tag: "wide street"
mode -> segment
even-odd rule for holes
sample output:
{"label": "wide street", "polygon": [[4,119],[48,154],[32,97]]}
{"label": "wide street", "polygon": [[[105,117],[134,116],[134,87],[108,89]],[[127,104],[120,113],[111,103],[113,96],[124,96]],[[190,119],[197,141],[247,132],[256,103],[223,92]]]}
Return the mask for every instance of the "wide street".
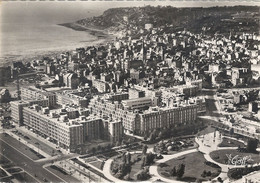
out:
{"label": "wide street", "polygon": [[[34,178],[40,182],[43,182],[44,179],[46,179],[49,183],[50,181],[55,182],[66,182],[66,181],[58,177],[44,168],[42,167],[44,163],[42,162],[36,162],[31,159],[16,149],[14,144],[10,144],[11,142],[10,140],[10,143],[3,140],[4,136],[4,134],[0,134],[1,154],[2,155],[12,161],[15,165],[20,167],[22,168],[32,176],[33,176],[36,174],[38,176]],[[25,146],[22,144],[20,144],[20,146]]]}

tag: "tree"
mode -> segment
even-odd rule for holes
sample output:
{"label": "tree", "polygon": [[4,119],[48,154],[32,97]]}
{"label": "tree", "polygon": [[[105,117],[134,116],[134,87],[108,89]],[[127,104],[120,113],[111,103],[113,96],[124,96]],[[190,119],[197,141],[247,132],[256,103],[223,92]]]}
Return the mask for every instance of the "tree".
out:
{"label": "tree", "polygon": [[171,174],[172,176],[176,176],[176,167],[174,166],[171,171]]}
{"label": "tree", "polygon": [[94,146],[92,149],[92,153],[95,154],[96,150],[96,148]]}
{"label": "tree", "polygon": [[217,178],[218,182],[222,183],[223,181],[221,177],[219,177]]}
{"label": "tree", "polygon": [[150,154],[149,152],[146,156],[146,165],[145,163],[146,167],[148,165],[150,165],[154,163],[154,161],[156,155],[150,152]]}
{"label": "tree", "polygon": [[178,164],[178,167],[176,171],[177,177],[180,178],[184,175],[185,171],[185,165],[184,164],[180,164],[179,166]]}
{"label": "tree", "polygon": [[129,172],[128,174],[124,176],[124,180],[128,181],[132,180],[131,179]]}
{"label": "tree", "polygon": [[101,146],[99,144],[97,147],[98,152],[99,151],[101,150]]}
{"label": "tree", "polygon": [[258,144],[258,140],[256,139],[249,139],[247,145],[247,151],[250,152],[256,152],[256,149]]}
{"label": "tree", "polygon": [[129,152],[127,155],[127,160],[128,164],[131,164],[131,154]]}
{"label": "tree", "polygon": [[152,142],[156,139],[156,130],[155,130],[150,134],[149,139],[149,141]]}
{"label": "tree", "polygon": [[140,171],[135,174],[137,175],[135,175],[137,180],[141,181],[146,180],[149,178],[150,178],[150,177],[149,173],[147,169],[142,169],[144,170],[140,170]]}
{"label": "tree", "polygon": [[145,155],[147,152],[148,146],[146,145],[144,145],[142,150],[142,154]]}
{"label": "tree", "polygon": [[232,137],[234,134],[234,129],[232,127],[229,131],[229,133]]}
{"label": "tree", "polygon": [[126,163],[126,158],[127,160],[126,155],[126,154],[125,152],[122,156],[122,161],[125,165]]}

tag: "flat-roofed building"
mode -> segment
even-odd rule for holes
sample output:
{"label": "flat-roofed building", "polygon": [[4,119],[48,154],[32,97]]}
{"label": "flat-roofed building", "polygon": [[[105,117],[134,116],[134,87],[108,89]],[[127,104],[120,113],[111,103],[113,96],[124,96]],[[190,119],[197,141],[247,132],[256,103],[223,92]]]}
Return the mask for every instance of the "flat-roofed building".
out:
{"label": "flat-roofed building", "polygon": [[106,94],[107,98],[108,98],[113,101],[120,101],[129,99],[129,94],[126,92],[119,92],[115,93],[112,93]]}
{"label": "flat-roofed building", "polygon": [[123,125],[124,129],[130,132],[134,132],[138,125],[136,121],[137,117],[137,113],[136,113],[132,110],[126,110],[122,108],[122,104],[116,101],[112,101],[110,100],[104,99],[105,97],[96,96],[90,101],[89,108],[91,113],[94,114],[103,119],[109,117],[110,117],[114,120],[122,120]]}
{"label": "flat-roofed building", "polygon": [[180,126],[184,126],[195,122],[197,115],[198,106],[195,104],[187,104],[189,105],[184,105],[176,107],[166,107],[162,108],[154,107],[139,114],[140,116],[140,132],[143,133],[150,132],[155,129],[160,128],[176,128]]}
{"label": "flat-roofed building", "polygon": [[36,100],[47,99],[48,101],[48,106],[51,107],[55,105],[56,105],[56,97],[55,93],[49,92],[47,92],[43,90],[39,89],[35,87],[29,86],[31,87],[21,87],[21,98],[24,100]]}
{"label": "flat-roofed building", "polygon": [[124,107],[124,108],[129,109],[133,109],[131,110],[138,109],[146,109],[150,107],[151,105],[152,107],[152,101],[150,97],[141,97],[143,98],[139,98],[124,100],[121,102]]}
{"label": "flat-roofed building", "polygon": [[12,121],[16,123],[20,126],[23,125],[23,107],[29,106],[34,104],[38,104],[42,106],[47,107],[49,103],[47,99],[43,100],[33,100],[25,101],[21,100],[17,101],[11,101],[10,104],[11,113]]}
{"label": "flat-roofed building", "polygon": [[111,119],[107,120],[103,120],[105,128],[107,128],[107,136],[110,140],[110,141],[115,143],[116,142],[121,142],[123,135],[123,122],[120,120],[114,120]]}
{"label": "flat-roofed building", "polygon": [[47,137],[48,137],[52,140],[53,140],[61,147],[65,149],[74,152],[78,145],[84,144],[83,143],[83,125],[73,120],[69,120],[68,116],[66,114],[62,115],[55,113],[50,113],[48,109],[49,108],[43,108],[37,105],[33,106],[30,106],[23,109],[24,120],[24,124],[32,129],[38,133],[42,134]]}
{"label": "flat-roofed building", "polygon": [[83,126],[84,142],[98,139],[103,139],[104,137],[105,132],[104,129],[102,119],[98,117],[94,116],[84,117],[86,116],[80,116],[79,121]]}
{"label": "flat-roofed building", "polygon": [[66,87],[68,87],[72,89],[76,89],[78,87],[79,83],[79,79],[77,75],[78,74],[72,73],[66,73],[68,74],[64,74],[63,77],[63,81]]}
{"label": "flat-roofed building", "polygon": [[92,82],[93,86],[94,87],[101,93],[105,93],[110,92],[110,88],[108,83],[104,81],[102,81],[98,79],[94,79]]}
{"label": "flat-roofed building", "polygon": [[129,99],[134,99],[138,98],[145,97],[145,92],[141,90],[134,88],[129,88],[128,92],[129,94]]}
{"label": "flat-roofed building", "polygon": [[66,104],[74,104],[81,107],[87,107],[90,99],[86,96],[82,96],[83,92],[79,92],[76,90],[65,90],[67,91],[58,92],[56,93],[57,103],[61,105]]}

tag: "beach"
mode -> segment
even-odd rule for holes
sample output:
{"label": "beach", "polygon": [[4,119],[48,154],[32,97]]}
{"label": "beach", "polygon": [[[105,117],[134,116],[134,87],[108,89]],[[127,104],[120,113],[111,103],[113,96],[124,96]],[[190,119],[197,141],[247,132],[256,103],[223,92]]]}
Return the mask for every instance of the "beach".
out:
{"label": "beach", "polygon": [[[28,49],[25,47],[16,47],[16,49],[5,51],[3,55],[1,55],[1,65],[2,65],[6,66],[15,61],[21,61],[25,62],[30,61],[36,59],[40,59],[45,56],[47,56],[51,57],[63,52],[72,51],[76,49],[77,48],[91,46],[95,46],[99,45],[104,44],[114,39],[115,37],[114,35],[108,34],[104,31],[88,28],[83,29],[79,30],[71,29],[67,27],[57,25],[62,29],[68,29],[70,33],[75,32],[72,34],[79,34],[79,36],[75,39],[65,41],[69,43],[64,43],[60,40],[61,43],[53,44],[49,46],[45,43],[37,47],[32,48],[28,45]],[[5,44],[3,44],[4,48],[5,49]],[[16,43],[19,44],[19,41]],[[32,43],[33,45],[36,43]],[[64,31],[65,32],[68,30]]]}

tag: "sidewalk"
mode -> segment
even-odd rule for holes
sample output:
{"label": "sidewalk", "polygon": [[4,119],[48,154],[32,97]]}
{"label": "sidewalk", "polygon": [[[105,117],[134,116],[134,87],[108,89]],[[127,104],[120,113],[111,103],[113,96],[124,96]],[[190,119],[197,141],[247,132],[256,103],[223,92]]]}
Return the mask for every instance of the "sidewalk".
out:
{"label": "sidewalk", "polygon": [[[34,137],[35,138],[36,138],[40,141],[48,146],[52,147],[54,149],[58,150],[57,147],[59,145],[54,144],[50,142],[46,139],[45,139],[42,137],[34,133],[27,129],[23,126],[22,127],[18,127],[17,130],[21,130],[23,133],[28,134]],[[61,148],[58,149],[64,154],[71,154],[65,150]]]}

